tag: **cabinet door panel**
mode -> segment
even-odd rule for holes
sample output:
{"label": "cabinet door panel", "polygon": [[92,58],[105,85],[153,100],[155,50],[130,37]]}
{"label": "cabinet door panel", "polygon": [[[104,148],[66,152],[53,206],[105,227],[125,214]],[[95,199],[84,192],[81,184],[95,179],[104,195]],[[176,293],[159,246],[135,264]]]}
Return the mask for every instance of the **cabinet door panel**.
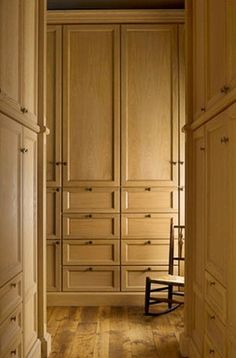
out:
{"label": "cabinet door panel", "polygon": [[0,5],[0,46],[1,50],[0,59],[0,82],[1,94],[3,94],[3,100],[8,98],[14,102],[20,104],[21,98],[21,50],[22,34],[21,30],[22,16],[22,0],[1,0]]}
{"label": "cabinet door panel", "polygon": [[61,186],[61,116],[62,107],[61,99],[62,85],[61,81],[62,73],[62,30],[61,26],[49,26],[47,33],[47,109],[47,126],[51,133],[46,137],[47,143],[47,186]]}
{"label": "cabinet door panel", "polygon": [[229,135],[228,130],[226,113],[222,112],[215,120],[210,122],[206,127],[206,161],[207,175],[206,179],[207,189],[206,195],[207,199],[206,218],[206,267],[209,272],[218,279],[221,284],[226,285],[227,264],[227,243],[230,236],[230,218],[228,213],[229,207],[229,194],[228,190],[229,186],[229,175],[230,171],[229,162],[229,151],[230,141],[224,141],[224,139],[229,140]]}
{"label": "cabinet door panel", "polygon": [[47,240],[47,290],[48,292],[53,291],[61,291],[61,245],[60,241],[57,241]]}
{"label": "cabinet door panel", "polygon": [[63,57],[64,65],[63,92],[64,107],[63,159],[67,164],[63,169],[63,178],[65,186],[79,186],[86,185],[103,186],[119,185],[119,26],[114,25],[77,25],[75,26],[65,26],[64,33],[64,50]]}
{"label": "cabinet door panel", "polygon": [[23,0],[23,63],[22,86],[22,106],[24,107],[33,115],[32,120],[37,121],[37,76],[38,50],[37,52],[38,44],[38,33],[37,29],[38,25],[37,19],[38,9],[38,0]]}
{"label": "cabinet door panel", "polygon": [[5,174],[0,176],[0,214],[0,238],[0,284],[1,286],[7,281],[22,270],[22,226],[21,222],[22,200],[22,154],[20,150],[22,146],[22,127],[18,124],[0,113],[0,153],[1,173]]}
{"label": "cabinet door panel", "polygon": [[229,0],[226,2],[227,10],[227,43],[226,41],[227,49],[227,83],[231,89],[236,87],[236,47],[235,43],[236,33],[236,1],[234,0]]}
{"label": "cabinet door panel", "polygon": [[206,107],[209,108],[219,100],[224,94],[220,91],[226,84],[226,15],[226,2],[221,0],[205,0],[206,22],[206,41],[205,45],[206,59]]}
{"label": "cabinet door panel", "polygon": [[122,30],[122,124],[123,129],[122,136],[123,140],[122,149],[122,184],[130,186],[149,185],[173,185],[177,183],[177,165],[173,165],[173,161],[177,161],[178,135],[178,77],[177,30],[175,25],[123,25]]}
{"label": "cabinet door panel", "polygon": [[47,239],[60,239],[61,237],[61,193],[59,188],[54,189],[52,188],[48,188],[47,191]]}

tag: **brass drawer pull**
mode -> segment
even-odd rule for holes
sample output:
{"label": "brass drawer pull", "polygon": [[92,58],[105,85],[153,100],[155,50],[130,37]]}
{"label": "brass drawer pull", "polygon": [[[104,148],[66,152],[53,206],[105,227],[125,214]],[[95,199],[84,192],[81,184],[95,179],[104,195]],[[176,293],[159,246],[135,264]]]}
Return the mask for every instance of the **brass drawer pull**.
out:
{"label": "brass drawer pull", "polygon": [[229,92],[230,88],[229,86],[225,85],[221,88],[220,92],[221,90],[221,93],[223,93],[227,94]]}
{"label": "brass drawer pull", "polygon": [[60,188],[56,188],[56,192],[60,192]]}
{"label": "brass drawer pull", "polygon": [[210,286],[215,286],[216,282],[215,281],[211,281],[210,284]]}
{"label": "brass drawer pull", "polygon": [[200,149],[201,151],[205,151],[205,147],[200,147]]}
{"label": "brass drawer pull", "polygon": [[213,349],[209,349],[209,353],[212,354],[216,353],[215,352],[215,350]]}
{"label": "brass drawer pull", "polygon": [[211,315],[210,318],[211,320],[215,320],[215,315]]}
{"label": "brass drawer pull", "polygon": [[56,245],[59,245],[60,243],[59,239],[57,242],[56,240]]}
{"label": "brass drawer pull", "polygon": [[172,165],[176,165],[177,163],[177,161],[170,161],[171,166]]}
{"label": "brass drawer pull", "polygon": [[84,271],[91,271],[89,272],[93,271],[93,268],[91,267],[88,268]]}
{"label": "brass drawer pull", "polygon": [[146,246],[146,244],[150,245],[151,243],[151,241],[149,240],[144,243]]}
{"label": "brass drawer pull", "polygon": [[22,148],[20,149],[21,153],[23,153],[24,154],[28,152],[28,149],[26,148]]}
{"label": "brass drawer pull", "polygon": [[20,109],[22,113],[25,113],[23,114],[28,113],[28,109],[25,107],[21,107],[21,109]]}
{"label": "brass drawer pull", "polygon": [[87,187],[86,189],[85,187],[85,191],[87,191],[91,192],[92,190],[92,188],[91,187]]}
{"label": "brass drawer pull", "polygon": [[205,107],[202,107],[201,110],[201,112],[205,112],[206,111]]}
{"label": "brass drawer pull", "polygon": [[88,241],[87,243],[88,245],[92,245],[93,243],[93,241]]}
{"label": "brass drawer pull", "polygon": [[229,137],[227,137],[223,136],[221,139],[221,143],[224,144],[228,143],[229,141]]}
{"label": "brass drawer pull", "polygon": [[146,213],[145,218],[151,218],[151,214],[147,214]]}
{"label": "brass drawer pull", "polygon": [[89,215],[85,215],[85,218],[89,219],[92,218],[92,214],[87,214]]}
{"label": "brass drawer pull", "polygon": [[12,350],[10,354],[12,355],[10,356],[16,356],[17,351],[16,350],[15,348],[14,350]]}
{"label": "brass drawer pull", "polygon": [[145,191],[151,191],[151,187],[147,187],[146,186]]}
{"label": "brass drawer pull", "polygon": [[145,268],[145,272],[151,272],[152,270],[151,266],[150,268],[149,266],[146,270]]}
{"label": "brass drawer pull", "polygon": [[12,316],[10,319],[11,322],[16,322],[16,316]]}
{"label": "brass drawer pull", "polygon": [[16,288],[17,284],[16,286],[16,283],[11,283],[11,288]]}

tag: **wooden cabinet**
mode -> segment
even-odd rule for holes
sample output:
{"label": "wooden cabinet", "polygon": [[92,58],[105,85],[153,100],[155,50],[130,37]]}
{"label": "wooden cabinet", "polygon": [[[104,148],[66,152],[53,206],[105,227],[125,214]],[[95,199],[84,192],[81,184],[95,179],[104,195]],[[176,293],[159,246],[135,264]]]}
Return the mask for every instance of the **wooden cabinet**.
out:
{"label": "wooden cabinet", "polygon": [[227,36],[226,51],[227,66],[226,71],[227,69],[226,76],[226,82],[229,87],[231,90],[235,88],[236,88],[236,45],[234,40],[236,35],[236,1],[234,0],[228,0],[226,3],[226,9],[227,27],[227,31],[226,38]]}
{"label": "wooden cabinet", "polygon": [[62,30],[62,26],[49,26],[47,33],[47,103],[47,127],[49,128],[50,132],[47,138],[47,186],[54,187],[62,185],[61,184],[61,132],[62,98],[61,100],[62,92]]}
{"label": "wooden cabinet", "polygon": [[60,291],[61,289],[61,242],[58,240],[47,240],[47,290],[48,292],[55,291]]}
{"label": "wooden cabinet", "polygon": [[60,240],[61,238],[61,189],[59,188],[49,188],[51,187],[47,188],[47,211],[46,209],[47,217],[47,239],[53,239]]}
{"label": "wooden cabinet", "polygon": [[23,303],[24,345],[24,355],[27,356],[35,343],[37,339],[37,230],[37,179],[37,134],[25,128],[23,130],[23,141],[25,150],[23,164],[23,289],[24,299]]}
{"label": "wooden cabinet", "polygon": [[119,25],[70,25],[64,27],[63,50],[63,61],[64,65],[63,72],[63,161],[67,164],[63,168],[63,186],[112,186],[119,185],[119,93],[120,89],[119,82],[120,60],[119,47]]}
{"label": "wooden cabinet", "polygon": [[175,71],[178,67],[177,34],[177,27],[173,25],[123,25],[122,30],[122,143],[122,186],[169,186],[177,185],[178,135],[178,82]]}
{"label": "wooden cabinet", "polygon": [[23,147],[22,130],[22,126],[0,113],[0,153],[1,173],[5,175],[0,175],[0,195],[1,199],[0,204],[0,209],[1,215],[0,234],[1,238],[0,243],[0,287],[17,274],[22,271],[22,212],[21,208],[22,202],[22,151]]}
{"label": "wooden cabinet", "polygon": [[1,357],[5,357],[6,355],[9,351],[9,347],[16,339],[21,333],[22,329],[22,305],[20,304],[0,325],[0,353]]}

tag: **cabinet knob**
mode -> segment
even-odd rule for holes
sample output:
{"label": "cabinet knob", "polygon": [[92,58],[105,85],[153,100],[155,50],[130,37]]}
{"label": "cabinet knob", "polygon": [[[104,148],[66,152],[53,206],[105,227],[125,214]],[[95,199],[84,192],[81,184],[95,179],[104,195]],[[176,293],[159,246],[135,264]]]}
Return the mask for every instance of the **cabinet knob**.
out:
{"label": "cabinet knob", "polygon": [[216,282],[215,281],[211,281],[210,284],[210,286],[215,286]]}
{"label": "cabinet knob", "polygon": [[87,191],[91,192],[92,190],[92,188],[91,187],[87,187],[86,189],[85,187],[85,191]]}
{"label": "cabinet knob", "polygon": [[93,241],[88,241],[87,243],[88,245],[92,245],[93,243]]}
{"label": "cabinet knob", "polygon": [[20,109],[22,113],[25,113],[23,114],[28,113],[28,109],[25,107],[21,107],[21,109]]}
{"label": "cabinet knob", "polygon": [[180,161],[178,162],[180,165],[184,165],[184,161]]}
{"label": "cabinet knob", "polygon": [[151,243],[151,241],[149,240],[144,243],[150,245]]}
{"label": "cabinet knob", "polygon": [[11,283],[11,288],[16,288],[16,283]]}
{"label": "cabinet knob", "polygon": [[200,149],[201,151],[205,151],[205,147],[200,147]]}
{"label": "cabinet knob", "polygon": [[151,218],[151,214],[147,214],[146,213],[145,218]]}
{"label": "cabinet knob", "polygon": [[16,322],[16,316],[12,316],[10,319],[11,322]]}
{"label": "cabinet knob", "polygon": [[15,348],[14,350],[12,350],[10,354],[12,355],[10,356],[16,356],[17,351],[16,350]]}
{"label": "cabinet knob", "polygon": [[202,107],[201,110],[201,112],[205,112],[206,111],[205,107]]}
{"label": "cabinet knob", "polygon": [[146,186],[145,191],[151,191],[151,187],[147,187]]}
{"label": "cabinet knob", "polygon": [[92,218],[92,215],[90,214],[86,215],[85,214],[85,218],[90,219],[88,218]]}
{"label": "cabinet knob", "polygon": [[26,148],[22,148],[20,149],[21,153],[23,153],[24,154],[28,152],[28,149]]}
{"label": "cabinet knob", "polygon": [[86,270],[89,271],[93,271],[93,269],[94,268],[90,267]]}
{"label": "cabinet knob", "polygon": [[170,161],[171,166],[172,165],[176,165],[177,163],[177,161]]}
{"label": "cabinet knob", "polygon": [[60,192],[60,188],[56,188],[56,192]]}
{"label": "cabinet knob", "polygon": [[60,243],[60,241],[56,241],[56,245],[59,245]]}
{"label": "cabinet knob", "polygon": [[211,320],[215,320],[215,315],[211,315],[210,318]]}
{"label": "cabinet knob", "polygon": [[214,354],[215,353],[214,349],[209,349],[209,353],[212,354]]}
{"label": "cabinet knob", "polygon": [[149,272],[153,270],[151,269],[153,268],[149,267],[145,270],[145,272]]}
{"label": "cabinet knob", "polygon": [[224,136],[222,137],[221,138],[221,143],[224,144],[228,143],[229,141],[229,137]]}

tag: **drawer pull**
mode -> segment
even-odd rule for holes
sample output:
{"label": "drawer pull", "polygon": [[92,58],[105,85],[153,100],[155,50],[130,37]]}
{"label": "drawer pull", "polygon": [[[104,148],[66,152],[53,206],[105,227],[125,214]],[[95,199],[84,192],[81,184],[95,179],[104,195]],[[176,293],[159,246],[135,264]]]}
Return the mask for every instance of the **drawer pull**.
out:
{"label": "drawer pull", "polygon": [[149,272],[153,270],[151,269],[153,268],[149,267],[147,269],[146,268],[144,272]]}
{"label": "drawer pull", "polygon": [[90,193],[92,190],[92,188],[91,187],[87,187],[86,186],[85,191],[89,191]]}
{"label": "drawer pull", "polygon": [[56,241],[56,245],[59,245],[60,243],[60,241]]}
{"label": "drawer pull", "polygon": [[149,245],[151,244],[151,241],[149,240],[144,243],[146,246],[146,244]]}
{"label": "drawer pull", "polygon": [[16,283],[11,283],[11,288],[16,288],[17,284],[16,286]]}
{"label": "drawer pull", "polygon": [[12,350],[10,354],[12,355],[10,356],[16,356],[16,352],[17,354],[16,350],[17,349],[13,350]]}
{"label": "drawer pull", "polygon": [[92,269],[94,268],[90,267],[86,269],[86,271],[90,271],[90,272],[94,270]]}
{"label": "drawer pull", "polygon": [[146,213],[145,218],[151,218],[151,214],[147,214]]}
{"label": "drawer pull", "polygon": [[85,218],[89,219],[93,217],[92,216],[91,214],[87,214],[89,215],[85,215]]}
{"label": "drawer pull", "polygon": [[12,316],[10,319],[11,322],[16,322],[16,316]]}
{"label": "drawer pull", "polygon": [[215,353],[214,349],[209,349],[209,353],[212,354],[214,354]]}
{"label": "drawer pull", "polygon": [[145,191],[151,191],[151,187],[147,187],[146,186]]}
{"label": "drawer pull", "polygon": [[201,110],[201,112],[205,112],[206,111],[205,107],[202,107]]}
{"label": "drawer pull", "polygon": [[28,152],[28,149],[26,148],[22,148],[20,149],[21,153],[23,153],[24,154]]}
{"label": "drawer pull", "polygon": [[21,112],[25,114],[26,113],[28,113],[28,109],[25,107],[21,107]]}
{"label": "drawer pull", "polygon": [[214,281],[210,281],[210,286],[215,286],[216,282]]}
{"label": "drawer pull", "polygon": [[89,245],[93,244],[93,241],[88,241],[87,244]]}
{"label": "drawer pull", "polygon": [[172,165],[176,165],[178,163],[175,161],[170,161],[171,166]]}
{"label": "drawer pull", "polygon": [[221,138],[221,143],[224,144],[228,143],[229,142],[229,138],[224,136]]}
{"label": "drawer pull", "polygon": [[56,188],[56,192],[60,192],[60,188]]}
{"label": "drawer pull", "polygon": [[201,151],[205,151],[205,147],[200,147],[200,149]]}
{"label": "drawer pull", "polygon": [[229,86],[225,85],[221,88],[221,93],[223,93],[227,94],[229,92],[230,88]]}
{"label": "drawer pull", "polygon": [[215,315],[211,315],[210,318],[211,320],[215,320]]}

